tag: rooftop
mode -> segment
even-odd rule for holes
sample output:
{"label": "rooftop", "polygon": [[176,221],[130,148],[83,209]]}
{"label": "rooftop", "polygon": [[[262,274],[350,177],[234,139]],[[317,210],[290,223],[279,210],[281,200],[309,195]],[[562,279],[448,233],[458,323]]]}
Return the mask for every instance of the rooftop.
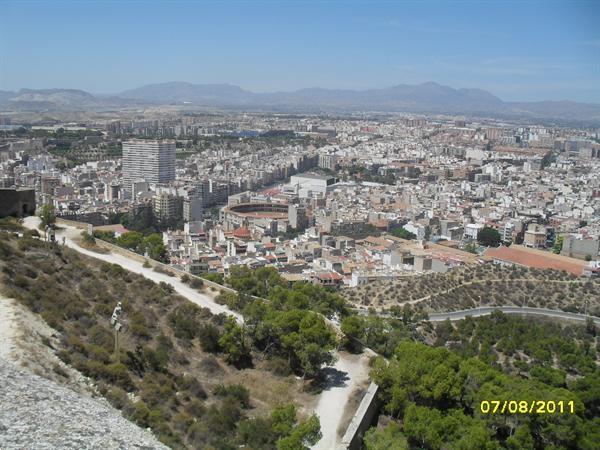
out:
{"label": "rooftop", "polygon": [[501,261],[505,261],[529,267],[541,269],[550,269],[567,271],[577,276],[581,276],[586,263],[580,260],[522,246],[518,245],[513,245],[509,247],[502,246],[497,248],[491,248],[486,251],[485,255]]}

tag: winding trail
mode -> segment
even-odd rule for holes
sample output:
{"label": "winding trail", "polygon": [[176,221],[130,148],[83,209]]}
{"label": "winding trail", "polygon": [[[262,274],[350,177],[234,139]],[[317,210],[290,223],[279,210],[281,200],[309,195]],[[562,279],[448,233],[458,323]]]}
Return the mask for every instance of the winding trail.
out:
{"label": "winding trail", "polygon": [[[358,356],[340,352],[336,352],[337,361],[333,367],[325,369],[327,376],[326,387],[320,395],[314,411],[319,418],[321,423],[322,439],[312,448],[319,450],[334,450],[340,443],[342,438],[338,434],[338,430],[344,418],[346,406],[356,389],[369,380],[368,353]],[[155,282],[165,282],[171,284],[176,292],[196,304],[209,309],[215,314],[223,313],[235,317],[239,323],[243,323],[243,318],[240,314],[230,310],[226,306],[218,304],[210,297],[195,290],[185,284],[177,277],[172,277],[155,271],[151,268],[143,267],[143,263],[117,253],[97,253],[81,247],[73,240],[79,238],[81,230],[68,225],[61,224],[61,229],[56,231],[56,240],[60,243],[65,237],[65,245],[85,255],[107,262],[117,264],[130,271],[141,275]],[[24,219],[24,226],[31,229],[37,229],[40,218],[31,216]],[[339,330],[339,325],[329,322],[333,326]]]}

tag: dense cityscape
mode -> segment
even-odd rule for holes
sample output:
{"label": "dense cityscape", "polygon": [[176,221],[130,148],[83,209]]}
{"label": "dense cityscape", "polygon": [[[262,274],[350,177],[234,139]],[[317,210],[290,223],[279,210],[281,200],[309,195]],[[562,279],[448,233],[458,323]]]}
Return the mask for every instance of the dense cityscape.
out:
{"label": "dense cityscape", "polygon": [[[600,181],[596,175],[600,165],[600,141],[598,131],[450,117],[329,118],[325,117],[233,114],[205,117],[180,111],[179,116],[149,120],[111,120],[31,125],[5,125],[0,157],[3,187],[21,191],[33,188],[37,205],[49,205],[59,218],[94,224],[94,235],[114,240],[131,231],[145,235],[160,233],[163,245],[158,259],[191,274],[214,273],[228,275],[230,266],[273,267],[290,282],[304,280],[328,285],[354,287],[368,282],[432,272],[444,272],[457,266],[489,262],[566,270],[576,275],[597,275],[600,246]],[[481,238],[488,234],[493,246]]]}

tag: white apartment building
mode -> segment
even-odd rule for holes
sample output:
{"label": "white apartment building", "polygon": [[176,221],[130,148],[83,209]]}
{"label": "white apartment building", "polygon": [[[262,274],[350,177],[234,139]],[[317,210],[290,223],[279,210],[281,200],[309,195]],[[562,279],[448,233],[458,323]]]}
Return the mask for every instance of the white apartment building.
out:
{"label": "white apartment building", "polygon": [[175,179],[175,156],[176,148],[175,141],[169,140],[131,140],[123,142],[123,189],[127,196],[131,195],[133,182],[143,180],[149,183],[167,183]]}

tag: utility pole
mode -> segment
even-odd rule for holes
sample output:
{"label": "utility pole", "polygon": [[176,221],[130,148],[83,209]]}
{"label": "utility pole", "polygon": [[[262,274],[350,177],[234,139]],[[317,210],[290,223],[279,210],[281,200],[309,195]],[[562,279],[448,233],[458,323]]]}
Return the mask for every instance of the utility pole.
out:
{"label": "utility pole", "polygon": [[113,327],[115,331],[115,335],[114,340],[115,344],[114,348],[115,358],[115,362],[118,363],[120,362],[119,334],[122,328],[122,324],[119,319],[122,314],[122,303],[118,302],[112,314],[110,322]]}

